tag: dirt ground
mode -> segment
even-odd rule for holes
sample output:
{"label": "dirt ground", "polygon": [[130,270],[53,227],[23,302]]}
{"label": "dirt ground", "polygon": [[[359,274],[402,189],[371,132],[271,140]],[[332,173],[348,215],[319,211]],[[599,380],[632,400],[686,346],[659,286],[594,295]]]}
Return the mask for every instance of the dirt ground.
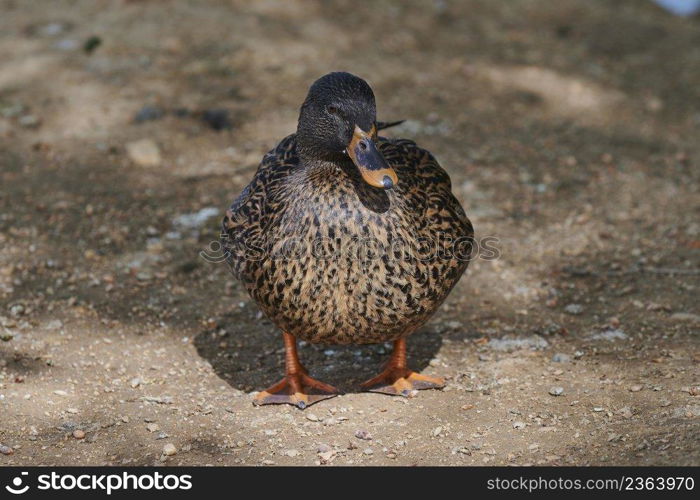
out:
{"label": "dirt ground", "polygon": [[[700,464],[700,313],[697,300],[700,283],[700,19],[677,19],[644,0],[333,2],[255,1],[190,2],[185,0],[32,2],[0,0],[0,423],[0,464],[429,465]],[[408,341],[412,367],[448,378],[444,391],[423,391],[411,400],[358,392],[359,382],[373,375],[390,350],[387,346],[301,346],[301,358],[315,376],[347,392],[302,411],[290,406],[254,408],[251,396],[282,374],[282,339],[224,267],[200,257],[217,238],[220,215],[251,177],[262,155],[295,127],[299,107],[312,80],[339,68],[365,77],[376,91],[380,120],[408,119],[385,135],[409,137],[436,154],[481,237],[497,237],[498,260],[477,259],[432,321]]]}

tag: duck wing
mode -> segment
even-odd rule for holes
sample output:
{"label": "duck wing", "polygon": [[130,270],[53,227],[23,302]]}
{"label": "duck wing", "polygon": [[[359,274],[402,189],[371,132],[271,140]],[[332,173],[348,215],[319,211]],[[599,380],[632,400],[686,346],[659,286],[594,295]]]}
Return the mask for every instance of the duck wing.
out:
{"label": "duck wing", "polygon": [[276,195],[281,181],[300,164],[296,149],[296,135],[292,134],[284,139],[264,156],[253,178],[227,210],[222,222],[221,241],[224,255],[235,277],[241,279],[247,261],[264,251],[266,230],[273,214],[280,212],[280,197]]}

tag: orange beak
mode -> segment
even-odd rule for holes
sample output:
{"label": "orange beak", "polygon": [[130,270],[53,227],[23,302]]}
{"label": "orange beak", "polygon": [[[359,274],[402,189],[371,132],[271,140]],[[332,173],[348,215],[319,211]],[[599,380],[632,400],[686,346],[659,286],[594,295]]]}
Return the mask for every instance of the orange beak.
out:
{"label": "orange beak", "polygon": [[347,148],[347,152],[351,159],[358,169],[364,181],[370,185],[378,188],[387,189],[393,188],[398,183],[398,178],[393,168],[389,166],[383,156],[377,148],[373,139],[376,134],[376,128],[373,126],[369,133],[364,131],[357,124],[354,130],[353,137]]}

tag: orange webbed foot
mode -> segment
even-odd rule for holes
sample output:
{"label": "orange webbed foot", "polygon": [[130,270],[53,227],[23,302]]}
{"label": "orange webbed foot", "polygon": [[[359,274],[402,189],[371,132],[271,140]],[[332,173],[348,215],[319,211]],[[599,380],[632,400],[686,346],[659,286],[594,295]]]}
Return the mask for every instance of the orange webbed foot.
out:
{"label": "orange webbed foot", "polygon": [[432,377],[420,374],[406,368],[388,367],[379,375],[363,383],[362,388],[370,392],[374,392],[392,395],[398,395],[406,397],[412,396],[413,391],[429,389],[436,389],[444,387],[445,383],[444,379],[437,377]]}
{"label": "orange webbed foot", "polygon": [[337,396],[339,392],[336,388],[332,386],[319,381],[309,376],[305,373],[297,373],[287,375],[277,383],[255,396],[253,403],[257,405],[282,404],[290,404],[302,409],[306,408],[317,402]]}

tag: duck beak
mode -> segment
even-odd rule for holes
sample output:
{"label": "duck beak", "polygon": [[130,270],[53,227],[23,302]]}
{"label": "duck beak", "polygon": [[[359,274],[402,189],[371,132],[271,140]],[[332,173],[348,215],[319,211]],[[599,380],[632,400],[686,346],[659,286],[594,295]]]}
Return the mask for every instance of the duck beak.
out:
{"label": "duck beak", "polygon": [[373,138],[376,134],[376,129],[374,125],[369,133],[364,131],[357,124],[354,130],[353,137],[347,148],[347,152],[349,156],[358,169],[364,181],[370,185],[378,188],[391,189],[398,182],[398,178],[393,168],[389,166],[383,156],[376,147]]}

